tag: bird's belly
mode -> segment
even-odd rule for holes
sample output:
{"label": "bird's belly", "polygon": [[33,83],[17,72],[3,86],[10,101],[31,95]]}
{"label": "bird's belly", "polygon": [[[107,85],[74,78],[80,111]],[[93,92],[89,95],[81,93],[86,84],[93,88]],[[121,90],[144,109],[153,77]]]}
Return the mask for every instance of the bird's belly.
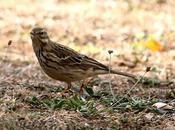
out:
{"label": "bird's belly", "polygon": [[57,80],[62,81],[69,83],[76,81],[82,80],[84,79],[93,76],[90,74],[86,74],[85,72],[81,72],[81,70],[73,69],[70,70],[65,67],[63,68],[58,69],[57,67],[57,69],[51,68],[44,68],[41,66],[46,74],[50,77]]}

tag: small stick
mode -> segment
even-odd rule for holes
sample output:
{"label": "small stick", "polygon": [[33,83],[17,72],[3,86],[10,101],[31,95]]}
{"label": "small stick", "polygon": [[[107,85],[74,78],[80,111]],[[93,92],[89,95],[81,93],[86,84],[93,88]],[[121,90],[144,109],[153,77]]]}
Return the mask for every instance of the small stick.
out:
{"label": "small stick", "polygon": [[127,96],[133,89],[134,88],[135,88],[138,83],[145,77],[146,73],[150,71],[151,69],[151,67],[147,67],[144,73],[143,74],[137,81],[130,89],[123,97],[124,98],[122,98],[116,102],[111,105],[111,107],[115,106],[117,104],[125,98],[125,96]]}
{"label": "small stick", "polygon": [[6,50],[5,51],[5,55],[2,60],[3,61],[7,58],[7,54],[10,47],[12,43],[12,40],[9,40],[7,44]]}
{"label": "small stick", "polygon": [[[12,40],[9,40],[7,44],[7,47],[5,49],[5,54],[2,59],[2,61],[0,61],[0,65],[2,65],[5,60],[6,58],[7,60],[7,54],[10,47],[12,43]],[[5,78],[0,78],[0,81],[4,79]],[[3,77],[2,75],[1,77]]]}
{"label": "small stick", "polygon": [[108,50],[109,56],[109,79],[110,77],[109,85],[111,93],[113,97],[113,101],[117,100],[116,99],[112,88],[111,81],[111,55],[113,52],[113,50]]}

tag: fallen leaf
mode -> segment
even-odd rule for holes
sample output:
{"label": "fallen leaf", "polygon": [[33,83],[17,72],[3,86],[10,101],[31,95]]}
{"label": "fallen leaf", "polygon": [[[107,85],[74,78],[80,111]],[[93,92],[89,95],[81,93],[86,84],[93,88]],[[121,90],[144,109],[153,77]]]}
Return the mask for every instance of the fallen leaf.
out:
{"label": "fallen leaf", "polygon": [[161,51],[163,48],[162,44],[157,40],[153,38],[150,38],[144,42],[144,46],[147,48],[148,48],[154,52]]}
{"label": "fallen leaf", "polygon": [[158,109],[161,109],[159,108],[164,109],[173,109],[173,107],[165,103],[161,102],[156,102],[158,103],[153,104],[153,108],[154,107]]}

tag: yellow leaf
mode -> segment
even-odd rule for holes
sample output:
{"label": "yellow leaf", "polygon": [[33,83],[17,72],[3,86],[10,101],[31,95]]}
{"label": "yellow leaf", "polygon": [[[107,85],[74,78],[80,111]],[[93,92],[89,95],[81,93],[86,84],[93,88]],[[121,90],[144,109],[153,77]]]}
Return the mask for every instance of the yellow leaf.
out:
{"label": "yellow leaf", "polygon": [[160,42],[153,38],[151,38],[149,39],[144,42],[144,46],[147,48],[148,48],[154,52],[161,51],[163,48],[162,44]]}

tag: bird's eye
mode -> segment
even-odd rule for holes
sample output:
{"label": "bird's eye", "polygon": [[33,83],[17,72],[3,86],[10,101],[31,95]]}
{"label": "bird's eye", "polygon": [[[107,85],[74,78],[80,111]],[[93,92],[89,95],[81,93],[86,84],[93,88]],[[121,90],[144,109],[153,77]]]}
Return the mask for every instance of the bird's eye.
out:
{"label": "bird's eye", "polygon": [[40,35],[43,35],[45,33],[43,32],[39,32]]}

